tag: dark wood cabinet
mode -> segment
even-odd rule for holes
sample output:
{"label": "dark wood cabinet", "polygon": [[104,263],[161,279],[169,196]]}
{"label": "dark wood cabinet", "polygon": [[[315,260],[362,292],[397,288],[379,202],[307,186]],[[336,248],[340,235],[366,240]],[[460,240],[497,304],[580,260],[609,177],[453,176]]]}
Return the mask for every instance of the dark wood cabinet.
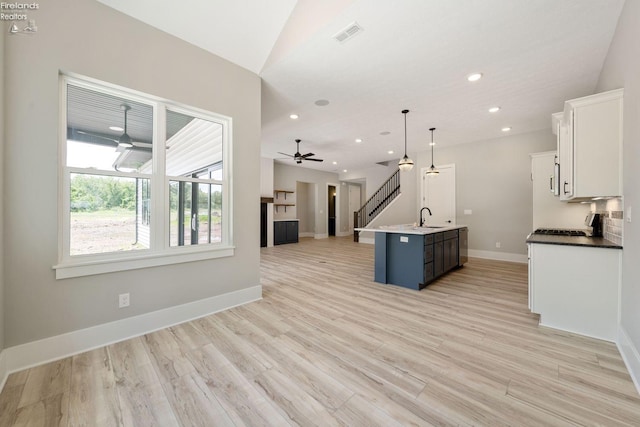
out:
{"label": "dark wood cabinet", "polygon": [[291,243],[298,243],[298,221],[274,221],[274,245],[284,244]]}
{"label": "dark wood cabinet", "polygon": [[458,266],[459,265],[458,254],[458,230],[452,230],[444,233],[444,240],[443,244],[444,248],[443,253],[443,267],[444,271],[448,271]]}

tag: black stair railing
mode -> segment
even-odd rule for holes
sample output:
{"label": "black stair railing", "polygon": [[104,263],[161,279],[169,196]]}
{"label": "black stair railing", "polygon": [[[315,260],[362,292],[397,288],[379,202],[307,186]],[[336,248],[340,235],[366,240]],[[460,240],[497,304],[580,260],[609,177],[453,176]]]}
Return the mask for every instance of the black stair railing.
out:
{"label": "black stair railing", "polygon": [[[400,193],[400,171],[399,169],[387,179],[381,186],[365,203],[359,210],[354,212],[354,228],[361,228],[365,227],[395,199]],[[359,232],[354,231],[354,241],[358,243],[359,237]]]}

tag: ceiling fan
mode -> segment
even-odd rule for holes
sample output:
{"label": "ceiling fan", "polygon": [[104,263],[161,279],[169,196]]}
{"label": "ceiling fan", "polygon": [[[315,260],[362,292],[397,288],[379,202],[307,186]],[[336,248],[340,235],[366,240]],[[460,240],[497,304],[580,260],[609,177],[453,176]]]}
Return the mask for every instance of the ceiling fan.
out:
{"label": "ceiling fan", "polygon": [[122,134],[118,139],[79,130],[76,133],[90,136],[91,137],[98,138],[111,141],[116,143],[116,151],[135,150],[151,151],[152,147],[151,143],[139,141],[133,141],[127,132],[127,126],[128,122],[127,118],[127,114],[131,107],[126,104],[122,104],[121,107],[124,112],[124,129]]}
{"label": "ceiling fan", "polygon": [[297,149],[296,154],[292,155],[285,153],[280,152],[278,153],[292,158],[299,164],[302,163],[303,160],[307,161],[311,161],[322,162],[323,160],[324,159],[310,158],[316,154],[312,153],[308,153],[303,155],[300,154],[299,145],[301,141],[300,139],[296,139],[295,141],[297,145]]}

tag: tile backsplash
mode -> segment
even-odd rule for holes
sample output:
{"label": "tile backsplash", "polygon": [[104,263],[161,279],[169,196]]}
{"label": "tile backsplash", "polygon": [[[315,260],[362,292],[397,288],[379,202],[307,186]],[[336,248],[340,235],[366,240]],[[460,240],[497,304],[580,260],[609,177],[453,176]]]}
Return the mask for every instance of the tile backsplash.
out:
{"label": "tile backsplash", "polygon": [[623,245],[623,223],[624,215],[622,199],[620,198],[600,201],[592,204],[592,212],[602,214],[603,218],[603,237],[608,240],[618,245]]}
{"label": "tile backsplash", "polygon": [[622,219],[623,211],[612,211],[608,214],[611,216],[604,218],[603,227],[603,237],[608,240],[618,245],[622,246],[623,234],[623,217]]}

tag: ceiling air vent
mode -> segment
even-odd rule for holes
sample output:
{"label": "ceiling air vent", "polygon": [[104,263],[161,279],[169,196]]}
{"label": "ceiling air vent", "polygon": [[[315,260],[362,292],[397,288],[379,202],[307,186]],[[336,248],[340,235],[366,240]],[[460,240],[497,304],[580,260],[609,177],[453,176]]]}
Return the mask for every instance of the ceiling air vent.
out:
{"label": "ceiling air vent", "polygon": [[350,24],[346,27],[334,35],[333,38],[342,43],[350,39],[364,30],[358,23],[354,21],[354,22]]}

